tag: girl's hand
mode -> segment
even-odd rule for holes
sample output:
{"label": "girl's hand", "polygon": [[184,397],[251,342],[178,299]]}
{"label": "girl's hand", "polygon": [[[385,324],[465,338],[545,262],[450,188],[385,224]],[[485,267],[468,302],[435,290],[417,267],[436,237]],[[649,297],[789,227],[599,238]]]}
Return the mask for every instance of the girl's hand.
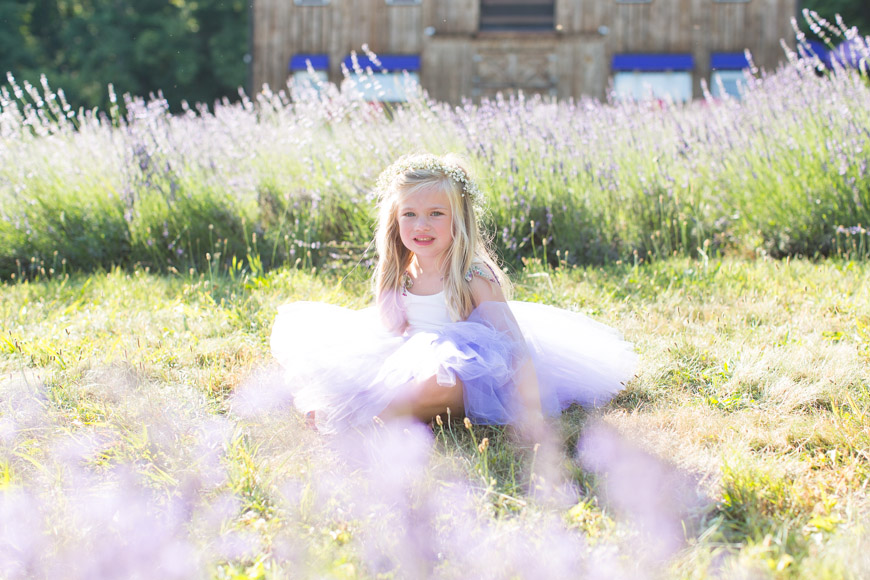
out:
{"label": "girl's hand", "polygon": [[[539,387],[534,365],[531,358],[527,355],[518,361],[515,376],[517,395],[523,409],[523,416],[519,418],[521,430],[538,435],[546,431],[546,425],[543,416]],[[485,302],[497,302],[506,303],[505,297],[499,285],[478,276],[474,276],[470,283],[475,306],[478,307]],[[519,333],[519,328],[508,308],[504,306],[511,321],[510,328],[515,329],[513,333]],[[512,339],[522,343],[524,340],[522,336],[512,336]]]}

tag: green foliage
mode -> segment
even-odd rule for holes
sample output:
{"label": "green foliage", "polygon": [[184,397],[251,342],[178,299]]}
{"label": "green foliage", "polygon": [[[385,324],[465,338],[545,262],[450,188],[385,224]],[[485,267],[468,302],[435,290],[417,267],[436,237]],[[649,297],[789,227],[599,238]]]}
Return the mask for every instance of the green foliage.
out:
{"label": "green foliage", "polygon": [[[8,250],[0,252],[0,271],[22,275],[37,273],[41,270],[44,276],[50,270],[59,274],[75,265],[88,264],[94,268],[108,268],[114,264],[125,264],[130,253],[130,241],[122,203],[112,190],[106,190],[105,185],[84,179],[79,183],[63,183],[54,176],[49,174],[31,179],[26,191],[30,201],[22,207],[16,222],[0,221],[0,245]],[[82,196],[84,189],[93,193]]]}
{"label": "green foliage", "polygon": [[218,262],[222,256],[246,256],[251,240],[245,229],[245,208],[239,207],[238,201],[224,192],[202,187],[198,184],[173,182],[171,196],[158,189],[146,190],[135,205],[135,217],[131,219],[130,230],[131,261],[160,269],[172,265],[186,267],[202,264],[202,257],[209,253]]}
{"label": "green foliage", "polygon": [[241,0],[210,0],[186,1],[146,0],[133,3],[110,0],[87,0],[71,2],[56,0],[26,0],[0,5],[0,22],[4,23],[4,33],[0,39],[0,73],[10,72],[19,79],[36,84],[41,74],[45,74],[53,85],[63,87],[72,107],[108,109],[109,104],[106,86],[111,83],[122,93],[145,94],[162,92],[176,111],[182,100],[211,103],[224,97],[233,97],[245,82],[246,70],[244,56],[248,50],[248,3]]}

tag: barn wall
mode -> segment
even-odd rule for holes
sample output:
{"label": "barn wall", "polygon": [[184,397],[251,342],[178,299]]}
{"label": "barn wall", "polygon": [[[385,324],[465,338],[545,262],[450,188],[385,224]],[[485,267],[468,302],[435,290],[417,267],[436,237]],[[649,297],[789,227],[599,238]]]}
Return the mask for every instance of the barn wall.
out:
{"label": "barn wall", "polygon": [[620,3],[615,0],[555,0],[556,29],[542,32],[500,32],[478,31],[480,0],[425,0],[415,6],[388,6],[384,0],[331,0],[327,6],[296,6],[292,0],[255,0],[253,13],[254,55],[252,72],[255,88],[265,83],[282,89],[287,80],[289,58],[300,53],[329,54],[331,81],[341,79],[340,62],[351,52],[366,44],[378,54],[416,54],[421,56],[421,81],[433,97],[457,103],[463,96],[480,97],[514,89],[562,97],[586,95],[602,98],[611,78],[610,64],[614,53],[691,53],[694,58],[694,94],[699,96],[701,79],[709,79],[711,52],[740,52],[749,47],[757,65],[771,70],[784,60],[779,40],[793,38],[789,20],[797,11],[797,0],[750,0],[746,2],[716,2],[712,0],[653,0],[648,3]]}

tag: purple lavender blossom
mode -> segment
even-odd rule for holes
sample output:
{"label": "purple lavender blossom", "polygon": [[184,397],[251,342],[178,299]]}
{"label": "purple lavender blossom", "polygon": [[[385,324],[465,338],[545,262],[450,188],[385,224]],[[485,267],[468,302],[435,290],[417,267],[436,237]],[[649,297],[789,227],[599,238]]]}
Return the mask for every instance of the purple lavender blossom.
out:
{"label": "purple lavender blossom", "polygon": [[638,447],[621,436],[612,428],[602,423],[588,425],[578,445],[578,457],[581,465],[601,478],[605,494],[605,502],[615,508],[638,527],[646,547],[646,552],[652,562],[662,561],[671,557],[685,544],[684,523],[707,502],[693,477]]}

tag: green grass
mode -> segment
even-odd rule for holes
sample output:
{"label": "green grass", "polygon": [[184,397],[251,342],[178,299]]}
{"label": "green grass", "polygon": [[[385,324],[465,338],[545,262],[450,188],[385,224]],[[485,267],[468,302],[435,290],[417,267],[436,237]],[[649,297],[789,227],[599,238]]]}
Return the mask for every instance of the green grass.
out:
{"label": "green grass", "polygon": [[[474,576],[525,577],[537,557],[539,567],[563,557],[579,557],[587,570],[671,577],[859,578],[869,573],[866,488],[870,470],[870,268],[865,261],[690,260],[676,258],[648,264],[552,269],[532,261],[516,277],[516,297],[577,310],[622,330],[641,355],[638,375],[608,407],[592,412],[575,409],[560,418],[556,450],[527,444],[509,428],[466,426],[456,420],[433,426],[431,443],[410,445],[387,432],[349,451],[307,430],[291,408],[247,417],[232,406],[232,392],[270,381],[269,330],[277,305],[289,300],[323,300],[356,308],[369,304],[367,271],[358,268],[347,276],[287,269],[268,272],[223,267],[156,276],[141,269],[57,277],[0,286],[0,509],[30,494],[41,502],[29,505],[35,518],[13,520],[42,537],[30,568],[37,575],[59,561],[80,572],[88,565],[72,553],[115,546],[118,567],[155,565],[130,555],[139,528],[157,525],[151,512],[180,518],[158,521],[163,536],[195,553],[195,568],[214,578]],[[659,517],[680,520],[685,540],[676,552],[655,560],[643,524],[608,487],[618,473],[595,473],[574,458],[574,445],[593,425],[604,426],[620,441],[664,470],[685,477],[704,501]],[[112,519],[93,509],[86,528],[76,508],[89,491],[103,498],[134,491]],[[399,453],[386,462],[359,463],[366,445]],[[417,540],[443,550],[421,558]]]}

